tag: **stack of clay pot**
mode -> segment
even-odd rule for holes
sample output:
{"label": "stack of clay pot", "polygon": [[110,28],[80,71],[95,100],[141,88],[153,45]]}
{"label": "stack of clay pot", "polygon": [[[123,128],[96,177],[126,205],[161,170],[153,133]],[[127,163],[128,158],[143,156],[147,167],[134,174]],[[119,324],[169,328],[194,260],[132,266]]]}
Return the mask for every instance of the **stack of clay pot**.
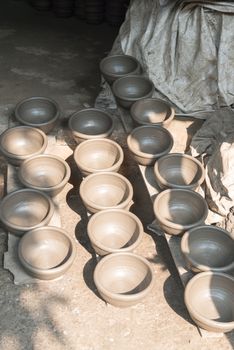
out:
{"label": "stack of clay pot", "polygon": [[106,1],[105,16],[106,20],[110,25],[117,26],[121,25],[124,20],[127,7],[129,3],[129,1],[123,0],[114,0],[110,1]]}
{"label": "stack of clay pot", "polygon": [[52,5],[53,3],[53,10],[56,16],[59,17],[68,17],[72,16],[73,12],[74,2],[74,0],[53,0]]}
{"label": "stack of clay pot", "polygon": [[50,10],[51,6],[51,0],[31,0],[32,6],[36,9],[40,11],[45,11]]}

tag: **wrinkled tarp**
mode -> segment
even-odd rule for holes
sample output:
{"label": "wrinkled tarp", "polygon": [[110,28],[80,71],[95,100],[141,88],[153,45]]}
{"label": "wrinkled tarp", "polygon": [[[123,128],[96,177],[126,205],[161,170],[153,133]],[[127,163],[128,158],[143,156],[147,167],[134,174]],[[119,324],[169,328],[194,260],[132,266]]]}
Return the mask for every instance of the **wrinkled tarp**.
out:
{"label": "wrinkled tarp", "polygon": [[[192,141],[191,148],[193,155],[202,158],[206,172],[206,198],[211,209],[220,215],[214,215],[214,222],[224,222],[233,221],[234,191],[234,113],[232,108],[234,104],[234,3],[230,1],[208,1],[140,0],[133,0],[127,12],[126,17],[112,48],[111,54],[125,53],[136,57],[142,65],[144,73],[152,80],[156,88],[154,96],[167,100],[175,107],[177,114],[192,116],[196,118],[207,119]],[[115,102],[109,88],[106,83],[97,101],[100,107],[112,109],[116,108]]]}

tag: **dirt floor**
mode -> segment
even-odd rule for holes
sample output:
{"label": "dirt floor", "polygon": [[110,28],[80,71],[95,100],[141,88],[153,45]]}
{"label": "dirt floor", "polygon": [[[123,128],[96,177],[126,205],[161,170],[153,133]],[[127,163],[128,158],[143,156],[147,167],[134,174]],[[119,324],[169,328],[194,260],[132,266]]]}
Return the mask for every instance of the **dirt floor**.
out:
{"label": "dirt floor", "polygon": [[[147,258],[151,262],[155,277],[155,286],[144,302],[130,308],[120,309],[107,304],[99,296],[93,280],[93,273],[96,262],[94,253],[86,234],[87,214],[79,196],[79,185],[82,180],[81,176],[74,163],[72,155],[75,145],[67,135],[68,144],[58,136],[54,151],[65,158],[71,167],[72,175],[69,183],[58,198],[61,226],[77,240],[77,257],[72,267],[61,280],[50,282],[40,282],[15,285],[12,274],[3,268],[3,255],[7,248],[7,234],[1,229],[0,234],[0,253],[1,257],[0,276],[0,350],[7,350],[54,349],[83,350],[122,350],[127,349],[164,350],[175,349],[226,350],[233,349],[234,332],[218,337],[202,337],[188,315],[183,300],[183,289],[165,240],[146,232],[142,242],[136,252]],[[0,18],[0,78],[0,104],[1,132],[12,124],[12,113],[16,103],[26,97],[36,95],[50,96],[58,102],[62,110],[61,123],[64,131],[63,136],[67,134],[67,119],[71,113],[85,106],[92,105],[99,91],[100,77],[98,66],[100,59],[108,53],[118,32],[117,28],[110,27],[106,24],[96,26],[88,25],[74,18],[64,19],[56,18],[52,12],[42,13],[35,11],[27,2],[7,0],[1,5]],[[134,204],[131,209],[139,216],[145,226],[154,219],[151,202],[138,169],[125,148],[125,161],[121,171],[132,183],[134,190]],[[188,136],[196,126],[196,122],[187,122],[177,121],[177,132],[181,132],[181,140],[186,143]]]}

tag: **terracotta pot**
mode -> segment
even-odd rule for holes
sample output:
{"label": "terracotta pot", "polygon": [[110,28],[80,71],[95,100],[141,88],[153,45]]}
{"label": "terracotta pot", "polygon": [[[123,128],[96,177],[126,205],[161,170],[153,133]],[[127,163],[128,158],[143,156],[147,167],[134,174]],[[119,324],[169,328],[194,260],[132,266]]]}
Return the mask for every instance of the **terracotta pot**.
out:
{"label": "terracotta pot", "polygon": [[122,252],[107,255],[100,260],[96,266],[94,273],[94,281],[99,293],[105,301],[117,307],[128,307],[143,301],[152,289],[153,286],[154,276],[151,266],[146,259],[138,255],[131,253]]}
{"label": "terracotta pot", "polygon": [[20,126],[7,129],[0,135],[0,150],[2,154],[10,164],[18,166],[25,160],[32,156],[42,154],[45,150],[47,146],[48,141],[46,136],[44,132],[36,128],[25,126]]}
{"label": "terracotta pot", "polygon": [[76,254],[76,246],[74,241],[62,228],[50,226],[44,226],[28,232],[21,238],[18,248],[18,253],[19,259],[25,270],[31,275],[36,278],[44,280],[49,280],[57,278],[61,276],[70,268],[74,261]]}
{"label": "terracotta pot", "polygon": [[211,225],[202,225],[185,232],[181,240],[181,250],[185,259],[187,267],[194,272],[210,271],[219,272],[225,272],[234,271],[234,241],[230,234],[225,230],[215,226]]}
{"label": "terracotta pot", "polygon": [[111,253],[122,252],[130,252],[134,250],[140,243],[142,239],[144,230],[142,224],[136,215],[128,211],[120,209],[110,209],[108,210],[103,210],[93,215],[88,222],[87,231],[89,237],[92,245],[96,253],[100,255],[106,255]]}
{"label": "terracotta pot", "polygon": [[234,306],[233,301],[234,279],[232,276],[226,274],[215,272],[202,272],[193,277],[186,286],[185,291],[185,303],[191,317],[198,326],[212,332],[228,332],[234,330]]}

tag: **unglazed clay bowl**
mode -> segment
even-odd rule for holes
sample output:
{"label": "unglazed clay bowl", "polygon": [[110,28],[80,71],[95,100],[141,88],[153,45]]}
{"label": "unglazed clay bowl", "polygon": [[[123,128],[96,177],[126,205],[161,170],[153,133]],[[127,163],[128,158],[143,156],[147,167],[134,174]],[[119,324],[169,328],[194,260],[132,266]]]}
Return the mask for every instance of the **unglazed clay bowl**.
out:
{"label": "unglazed clay bowl", "polygon": [[190,190],[184,189],[167,189],[158,194],[154,202],[153,207],[155,216],[159,223],[162,229],[167,233],[173,235],[179,235],[192,228],[203,224],[207,217],[208,213],[208,208],[207,204],[205,200],[201,195],[196,192]]}
{"label": "unglazed clay bowl", "polygon": [[47,137],[44,132],[36,128],[25,126],[17,126],[5,130],[0,136],[0,150],[3,155],[9,163],[18,166],[26,159],[32,156],[40,154],[44,152],[47,146]]}
{"label": "unglazed clay bowl", "polygon": [[198,326],[208,331],[215,332],[228,332],[234,329],[234,304],[233,300],[234,282],[234,278],[230,275],[218,272],[210,272],[202,272],[192,277],[186,286],[184,297],[186,306],[191,317]]}
{"label": "unglazed clay bowl", "polygon": [[154,275],[150,263],[144,258],[131,252],[121,252],[107,255],[98,262],[94,271],[94,281],[99,293],[105,301],[117,307],[128,307],[143,301],[151,290],[153,286]]}
{"label": "unglazed clay bowl", "polygon": [[133,194],[133,189],[131,184],[127,178],[117,173],[113,172],[102,172],[98,173],[94,173],[89,175],[81,182],[79,191],[83,202],[89,212],[93,213],[107,209],[115,208],[124,209],[128,209],[132,200]]}
{"label": "unglazed clay bowl", "polygon": [[105,255],[122,251],[133,251],[140,243],[143,236],[143,227],[141,222],[136,215],[126,210],[120,209],[111,209],[107,210],[103,210],[93,215],[88,222],[87,231],[90,241],[96,253],[102,256]]}
{"label": "unglazed clay bowl", "polygon": [[203,182],[205,177],[205,173],[203,165],[195,158],[189,155],[180,153],[171,153],[164,156],[157,160],[154,166],[154,173],[156,180],[158,184],[162,189],[169,188],[182,188],[196,190]]}
{"label": "unglazed clay bowl", "polygon": [[128,55],[111,55],[102,59],[100,63],[100,70],[105,80],[110,84],[111,84],[116,80],[121,77],[131,74],[136,75],[134,74],[138,74],[142,71],[141,70],[140,64],[137,59],[132,56]]}
{"label": "unglazed clay bowl", "polygon": [[130,113],[132,117],[138,124],[142,125],[149,124],[160,125],[165,127],[168,126],[173,119],[175,114],[174,108],[173,108],[166,102],[162,100],[155,98],[148,98],[146,99],[142,99],[135,102],[131,107]]}
{"label": "unglazed clay bowl", "polygon": [[130,151],[136,162],[142,165],[153,165],[158,158],[170,152],[173,145],[173,138],[169,131],[164,128],[160,126],[149,125],[141,126],[134,129],[132,131],[127,138],[127,144]]}
{"label": "unglazed clay bowl", "polygon": [[152,96],[155,88],[152,82],[148,78],[141,75],[128,75],[118,79],[113,83],[112,87],[112,91],[116,100],[117,104],[122,107],[127,109],[131,107],[133,103],[140,99],[147,98]]}
{"label": "unglazed clay bowl", "polygon": [[185,232],[181,240],[181,250],[185,259],[187,267],[195,272],[209,271],[222,272],[234,271],[234,241],[230,234],[225,230],[221,228],[211,225],[202,225]]}
{"label": "unglazed clay bowl", "polygon": [[39,128],[47,134],[54,128],[58,120],[60,113],[58,104],[50,98],[44,97],[31,97],[25,99],[21,101],[16,105],[15,112],[15,116],[18,121],[23,124],[28,126],[35,127]]}
{"label": "unglazed clay bowl", "polygon": [[40,190],[48,194],[48,195],[55,196],[60,193],[67,183],[70,177],[71,171],[69,166],[65,160],[58,156],[54,155],[46,154],[31,157],[22,163],[19,169],[18,175],[20,180],[24,186],[35,189]]}
{"label": "unglazed clay bowl", "polygon": [[27,231],[43,226],[47,225],[51,219],[54,212],[54,205],[52,201],[49,196],[42,192],[34,189],[30,189],[21,189],[10,193],[1,200],[0,207],[0,219],[8,231],[17,235],[21,236]]}
{"label": "unglazed clay bowl", "polygon": [[87,108],[74,113],[70,116],[68,123],[70,129],[73,137],[76,142],[79,143],[85,140],[90,139],[102,138],[109,137],[112,132],[114,127],[114,123],[112,117],[107,113],[103,110],[95,108]]}
{"label": "unglazed clay bowl", "polygon": [[86,176],[93,173],[104,171],[110,171],[117,172],[122,164],[124,158],[124,154],[122,149],[118,143],[109,139],[93,139],[87,140],[79,144],[76,148],[74,152],[74,159],[78,168],[79,168],[83,175]]}
{"label": "unglazed clay bowl", "polygon": [[31,275],[36,278],[44,280],[49,280],[57,278],[63,275],[71,266],[74,261],[76,254],[76,248],[74,240],[61,228],[52,226],[44,226],[27,232],[20,240],[18,248],[18,253],[19,259],[25,270]]}

